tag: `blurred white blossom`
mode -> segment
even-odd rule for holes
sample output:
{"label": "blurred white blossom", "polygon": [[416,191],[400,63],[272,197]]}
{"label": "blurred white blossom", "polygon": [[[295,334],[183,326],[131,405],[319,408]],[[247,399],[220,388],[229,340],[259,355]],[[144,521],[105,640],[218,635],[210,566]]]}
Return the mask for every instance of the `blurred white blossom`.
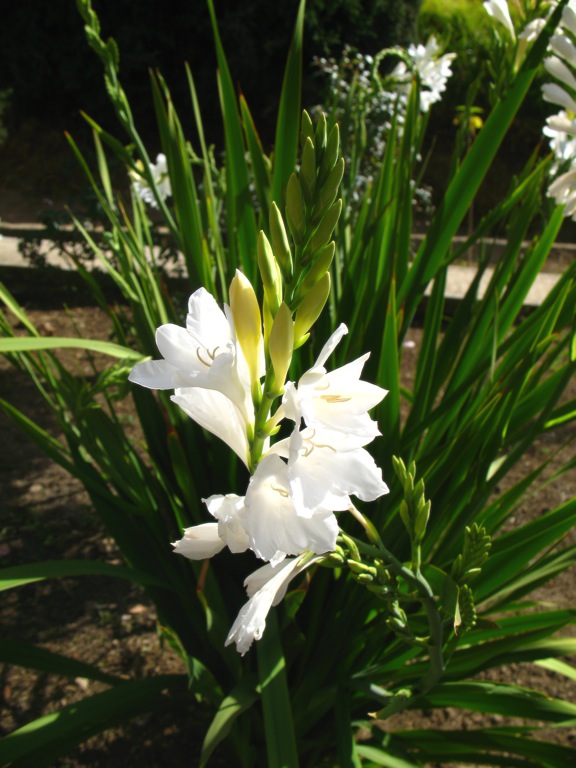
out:
{"label": "blurred white blossom", "polygon": [[[155,163],[150,163],[149,167],[152,175],[159,195],[162,200],[167,199],[172,193],[170,179],[168,172],[166,156],[161,153],[157,155]],[[132,183],[136,194],[146,203],[152,207],[157,208],[158,204],[153,191],[145,176],[132,171],[131,173]]]}

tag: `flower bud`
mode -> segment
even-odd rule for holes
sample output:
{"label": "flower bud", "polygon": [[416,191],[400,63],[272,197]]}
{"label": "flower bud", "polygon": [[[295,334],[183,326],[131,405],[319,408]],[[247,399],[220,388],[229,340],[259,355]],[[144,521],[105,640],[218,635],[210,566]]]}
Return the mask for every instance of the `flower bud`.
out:
{"label": "flower bud", "polygon": [[317,156],[322,158],[326,144],[327,128],[326,115],[322,112],[317,123],[314,140]]}
{"label": "flower bud", "polygon": [[308,206],[311,206],[314,198],[314,194],[316,190],[316,161],[314,145],[309,137],[303,147],[300,171],[300,180],[305,201]]}
{"label": "flower bud", "polygon": [[332,241],[321,251],[302,283],[301,288],[302,294],[307,294],[329,270],[335,253],[335,242]]}
{"label": "flower bud", "polygon": [[332,234],[340,216],[342,208],[342,201],[340,198],[328,211],[320,223],[317,229],[314,233],[310,241],[310,251],[314,252],[318,250],[330,241]]}
{"label": "flower bud", "polygon": [[282,278],[279,267],[269,242],[264,232],[260,231],[257,243],[258,261],[259,269],[264,289],[266,303],[267,303],[273,317],[278,310],[282,300]]}
{"label": "flower bud", "polygon": [[292,275],[293,264],[291,252],[285,227],[280,211],[275,202],[272,202],[269,215],[270,232],[272,243],[273,251],[279,266],[286,277],[290,279]]}
{"label": "flower bud", "polygon": [[274,319],[268,344],[268,348],[274,371],[274,375],[277,388],[283,387],[291,362],[294,345],[294,324],[292,320],[290,309],[285,302],[282,302]]}
{"label": "flower bud", "polygon": [[331,280],[329,272],[325,274],[305,297],[302,302],[296,313],[294,327],[294,335],[297,343],[306,334],[316,321],[320,315],[325,305],[330,293]]}
{"label": "flower bud", "polygon": [[309,115],[306,110],[303,110],[301,123],[300,138],[301,147],[303,148],[306,142],[306,139],[309,138],[314,142],[314,129],[312,121]]}
{"label": "flower bud", "polygon": [[336,164],[338,158],[340,146],[339,125],[335,124],[329,134],[326,147],[319,174],[319,181],[322,185],[326,179]]}
{"label": "flower bud", "polygon": [[298,178],[294,172],[290,177],[287,185],[286,194],[286,218],[294,239],[296,245],[301,245],[304,237],[306,226],[305,205],[302,190]]}
{"label": "flower bud", "polygon": [[250,282],[243,273],[238,270],[230,285],[230,306],[234,319],[234,324],[237,340],[241,348],[247,363],[252,383],[259,381],[261,373],[261,361],[263,345],[261,316],[257,297]]}
{"label": "flower bud", "polygon": [[343,176],[345,163],[342,157],[330,172],[320,191],[314,210],[312,220],[314,224],[320,220],[333,203],[337,196],[341,181]]}

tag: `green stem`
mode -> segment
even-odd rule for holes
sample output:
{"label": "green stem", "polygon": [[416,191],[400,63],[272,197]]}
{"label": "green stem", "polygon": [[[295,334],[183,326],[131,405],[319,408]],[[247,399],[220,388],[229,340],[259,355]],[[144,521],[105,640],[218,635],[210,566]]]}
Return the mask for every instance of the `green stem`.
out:
{"label": "green stem", "polygon": [[417,593],[426,613],[429,626],[429,638],[428,651],[430,659],[430,666],[426,675],[422,678],[418,687],[420,693],[424,693],[431,689],[441,678],[445,668],[443,653],[443,631],[441,618],[436,603],[433,590],[417,566],[414,571],[407,567],[386,548],[379,537],[374,541],[374,528],[357,509],[351,507],[350,512],[364,527],[375,546],[350,536],[361,553],[383,560],[385,565],[391,569],[396,575],[404,579]]}
{"label": "green stem", "polygon": [[256,412],[254,430],[254,436],[250,444],[250,456],[249,465],[250,473],[253,474],[262,455],[265,442],[269,434],[266,427],[273,402],[280,396],[281,391],[279,391],[275,380],[273,366],[269,361],[267,371],[261,395],[255,402]]}

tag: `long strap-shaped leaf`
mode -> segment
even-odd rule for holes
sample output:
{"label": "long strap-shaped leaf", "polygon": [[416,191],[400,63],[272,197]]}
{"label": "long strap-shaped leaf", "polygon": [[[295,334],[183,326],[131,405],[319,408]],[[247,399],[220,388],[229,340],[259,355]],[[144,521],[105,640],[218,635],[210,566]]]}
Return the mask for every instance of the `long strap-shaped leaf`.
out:
{"label": "long strap-shaped leaf", "polygon": [[286,66],[278,115],[275,142],[274,162],[272,186],[272,198],[282,210],[283,196],[288,180],[295,167],[298,147],[301,105],[302,73],[302,43],[304,19],[306,0],[301,0],[298,12],[291,45]]}
{"label": "long strap-shaped leaf", "polygon": [[0,569],[0,591],[6,590],[51,578],[67,578],[85,575],[94,576],[108,576],[120,578],[145,586],[149,585],[170,588],[168,584],[150,574],[125,567],[92,560],[71,559],[58,561],[43,561]]}

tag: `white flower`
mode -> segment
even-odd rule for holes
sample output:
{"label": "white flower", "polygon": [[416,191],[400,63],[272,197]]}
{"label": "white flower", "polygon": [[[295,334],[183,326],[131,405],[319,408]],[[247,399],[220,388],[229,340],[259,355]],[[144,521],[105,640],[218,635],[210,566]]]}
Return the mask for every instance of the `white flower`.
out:
{"label": "white flower", "polygon": [[243,655],[248,651],[253,641],[261,638],[265,629],[267,615],[272,606],[278,605],[285,595],[290,581],[320,559],[320,557],[311,557],[306,553],[300,557],[284,561],[275,565],[267,564],[248,576],[244,583],[250,598],[240,611],[225,641],[226,647],[234,642],[239,653]]}
{"label": "white flower", "polygon": [[202,524],[185,529],[183,538],[173,544],[175,552],[191,559],[197,560],[210,558],[219,552],[226,546],[234,553],[245,552],[249,545],[249,539],[243,522],[244,504],[244,499],[234,494],[229,494],[225,496],[214,495],[202,501],[207,505],[209,511],[218,522]]}
{"label": "white flower", "polygon": [[360,446],[362,440],[333,430],[318,430],[307,428],[301,431],[297,427],[288,441],[288,472],[290,495],[299,515],[310,518],[318,508],[327,508],[337,511],[347,510],[351,505],[350,494],[364,501],[372,501],[389,491],[382,479],[382,473],[368,452]]}
{"label": "white flower", "polygon": [[291,381],[286,384],[283,404],[284,414],[298,424],[303,417],[307,426],[316,429],[331,429],[362,438],[364,446],[380,434],[376,422],[369,417],[367,412],[381,401],[388,391],[360,379],[363,366],[369,356],[369,352],[353,362],[329,372],[324,368],[324,364],[342,338],[348,331],[343,323],[332,335],[322,350],[313,367],[303,374],[296,387]]}
{"label": "white flower", "polygon": [[564,213],[565,216],[573,216],[576,212],[576,169],[561,175],[551,184],[548,191],[548,195],[554,198],[557,204],[565,206]]}
{"label": "white flower", "polygon": [[286,464],[278,455],[269,453],[262,458],[251,480],[245,497],[246,527],[250,542],[250,547],[259,558],[274,563],[280,562],[288,555],[297,555],[307,549],[319,555],[334,550],[338,533],[338,524],[331,508],[318,506],[309,517],[301,517],[290,495],[288,469]]}
{"label": "white flower", "polygon": [[488,14],[505,27],[512,37],[516,37],[514,28],[506,0],[486,0],[483,5]]}
{"label": "white flower", "polygon": [[[150,163],[149,167],[155,182],[160,197],[163,201],[172,194],[170,179],[168,174],[167,161],[165,155],[161,153],[157,155],[156,163]],[[153,192],[145,177],[131,173],[134,188],[138,196],[146,203],[157,209],[158,204]]]}
{"label": "white flower", "polygon": [[175,552],[193,560],[200,560],[210,558],[219,552],[224,548],[225,543],[218,534],[218,523],[206,523],[200,525],[194,526],[184,529],[184,535],[182,539],[172,544]]}
{"label": "white flower", "polygon": [[[452,76],[451,65],[456,56],[455,52],[439,56],[440,47],[437,42],[435,37],[431,36],[425,45],[410,45],[406,51],[412,59],[419,76],[421,88],[420,95],[420,108],[422,112],[427,112],[432,104],[441,100],[442,94],[446,89],[447,80]],[[401,81],[405,81],[411,79],[405,62],[400,62],[392,72],[392,77]],[[404,82],[404,88],[400,87],[400,92],[406,96],[410,88],[410,82]]]}
{"label": "white flower", "polygon": [[226,441],[246,464],[248,460],[247,429],[253,425],[254,418],[250,377],[244,357],[236,342],[233,319],[228,306],[222,312],[213,296],[201,287],[190,297],[185,329],[172,323],[159,327],[156,334],[157,346],[164,360],[140,362],[132,370],[129,377],[130,381],[152,389],[175,389],[174,401],[202,426]]}

